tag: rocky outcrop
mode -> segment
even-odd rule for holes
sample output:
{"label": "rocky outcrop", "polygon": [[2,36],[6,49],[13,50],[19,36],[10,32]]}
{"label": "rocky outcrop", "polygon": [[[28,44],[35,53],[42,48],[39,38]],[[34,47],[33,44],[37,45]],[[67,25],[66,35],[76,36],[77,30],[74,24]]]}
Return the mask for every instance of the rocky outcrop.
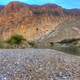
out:
{"label": "rocky outcrop", "polygon": [[6,6],[1,10],[0,15],[0,39],[5,40],[9,38],[13,35],[18,34],[23,36],[27,41],[31,41],[40,39],[44,38],[44,36],[49,34],[50,32],[55,31],[56,28],[60,26],[59,25],[64,23],[64,20],[66,23],[66,20],[71,20],[76,19],[76,21],[78,16],[79,18],[79,14],[77,17],[77,15],[73,15],[67,14],[66,13],[62,7],[61,9],[61,7],[54,4],[47,4],[42,6],[30,5],[18,2],[12,2]]}

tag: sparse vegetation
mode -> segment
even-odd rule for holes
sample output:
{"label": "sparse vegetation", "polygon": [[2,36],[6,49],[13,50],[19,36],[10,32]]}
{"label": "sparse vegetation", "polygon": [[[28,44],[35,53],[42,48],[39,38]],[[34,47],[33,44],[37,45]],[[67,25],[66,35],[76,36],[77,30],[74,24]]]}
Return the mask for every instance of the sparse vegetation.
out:
{"label": "sparse vegetation", "polygon": [[[22,37],[24,36],[19,35],[15,35],[13,36],[9,39],[6,41],[0,41],[0,47],[1,49],[8,48],[6,49],[10,48],[8,49],[13,48],[28,48],[26,47],[34,48],[49,48],[61,51],[72,54],[79,55],[80,55],[80,39],[66,39],[56,43],[52,42],[50,42],[48,43],[50,44],[45,47],[43,43],[43,45],[44,47],[40,47],[40,45],[37,45],[39,44],[34,41],[30,41],[32,42],[27,41]],[[42,44],[42,43],[41,42],[41,44]]]}
{"label": "sparse vegetation", "polygon": [[0,42],[0,47],[1,49],[4,48],[4,44],[1,40]]}
{"label": "sparse vegetation", "polygon": [[68,39],[66,40],[67,39],[60,41],[62,42],[55,43],[54,47],[53,45],[53,49],[54,49],[65,52],[70,54],[79,55],[80,55],[80,39]]}
{"label": "sparse vegetation", "polygon": [[25,39],[20,35],[16,35],[12,36],[8,41],[7,39],[7,43],[11,44],[12,45],[20,45]]}
{"label": "sparse vegetation", "polygon": [[38,10],[37,11],[33,11],[33,13],[37,15],[42,14],[46,13],[44,12],[46,11]]}
{"label": "sparse vegetation", "polygon": [[53,12],[51,9],[48,9],[48,14],[52,14],[54,16],[60,16],[60,14],[56,11]]}
{"label": "sparse vegetation", "polygon": [[37,47],[34,41],[30,42],[23,38],[23,36],[19,35],[17,35],[17,34],[13,36],[9,39],[4,41],[0,41],[0,48],[6,49],[15,48],[28,48],[26,47],[30,48],[28,47],[35,48]]}
{"label": "sparse vegetation", "polygon": [[14,45],[12,44],[14,44],[18,45],[22,43],[23,40],[26,40],[20,35],[16,35],[12,36],[8,41],[7,39],[7,43]]}
{"label": "sparse vegetation", "polygon": [[31,46],[29,47],[36,48],[37,47],[34,41],[30,42],[27,43]]}

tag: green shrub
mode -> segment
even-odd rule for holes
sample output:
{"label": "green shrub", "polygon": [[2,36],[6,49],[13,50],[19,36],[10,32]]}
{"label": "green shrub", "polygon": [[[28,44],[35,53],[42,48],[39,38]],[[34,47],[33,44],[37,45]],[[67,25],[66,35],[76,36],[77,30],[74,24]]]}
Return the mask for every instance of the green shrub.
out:
{"label": "green shrub", "polygon": [[11,44],[12,46],[13,44],[17,45],[21,44],[25,39],[20,35],[16,35],[12,36],[8,41],[7,39],[7,43]]}

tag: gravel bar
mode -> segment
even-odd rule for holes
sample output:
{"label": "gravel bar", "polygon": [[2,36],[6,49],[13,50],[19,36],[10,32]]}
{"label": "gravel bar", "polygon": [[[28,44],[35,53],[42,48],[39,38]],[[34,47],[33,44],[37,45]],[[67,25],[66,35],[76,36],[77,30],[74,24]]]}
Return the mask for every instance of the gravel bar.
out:
{"label": "gravel bar", "polygon": [[60,52],[55,50],[47,49],[1,49],[0,52],[0,80],[80,80],[80,57],[78,56],[71,55]]}

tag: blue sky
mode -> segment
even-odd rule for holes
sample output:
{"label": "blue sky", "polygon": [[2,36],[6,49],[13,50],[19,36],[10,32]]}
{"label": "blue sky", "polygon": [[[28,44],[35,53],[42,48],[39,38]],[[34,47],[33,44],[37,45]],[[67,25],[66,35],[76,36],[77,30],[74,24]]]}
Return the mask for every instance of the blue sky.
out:
{"label": "blue sky", "polygon": [[80,0],[0,0],[0,5],[5,5],[12,1],[19,1],[24,2],[29,4],[33,4],[42,5],[48,3],[55,3],[63,7],[64,8],[80,8]]}

